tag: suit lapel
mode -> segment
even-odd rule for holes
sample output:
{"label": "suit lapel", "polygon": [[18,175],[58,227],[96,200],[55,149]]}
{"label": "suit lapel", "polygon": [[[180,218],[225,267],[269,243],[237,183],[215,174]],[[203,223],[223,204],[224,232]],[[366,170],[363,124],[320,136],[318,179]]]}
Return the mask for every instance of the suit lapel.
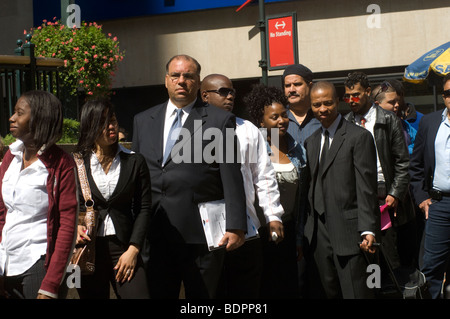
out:
{"label": "suit lapel", "polygon": [[150,115],[150,119],[149,128],[150,131],[149,138],[153,142],[148,143],[153,150],[156,155],[156,158],[162,161],[163,155],[163,149],[164,129],[165,115],[167,107],[167,102],[154,113]]}
{"label": "suit lapel", "polygon": [[129,156],[123,152],[119,152],[120,160],[120,172],[118,181],[116,186],[109,200],[110,201],[114,200],[115,197],[122,192],[123,189],[127,184],[129,180],[132,175],[134,169],[135,163],[134,157],[130,156]]}
{"label": "suit lapel", "polygon": [[[189,141],[192,141],[192,137],[199,129],[201,130],[206,118],[207,114],[206,107],[203,106],[203,102],[199,98],[194,105],[187,118],[182,128],[186,130],[190,133],[189,139],[185,137],[181,138],[181,133],[178,139],[173,148],[176,150],[180,150],[183,146],[183,145]],[[166,164],[172,160],[170,154]],[[191,145],[193,150],[195,150],[194,145]],[[198,142],[195,139],[192,143]],[[202,131],[199,132],[202,134]]]}
{"label": "suit lapel", "polygon": [[346,133],[344,120],[342,117],[341,120],[337,128],[332,142],[326,158],[322,172],[324,174],[328,168],[329,168],[337,154],[341,146],[345,139],[345,135]]}

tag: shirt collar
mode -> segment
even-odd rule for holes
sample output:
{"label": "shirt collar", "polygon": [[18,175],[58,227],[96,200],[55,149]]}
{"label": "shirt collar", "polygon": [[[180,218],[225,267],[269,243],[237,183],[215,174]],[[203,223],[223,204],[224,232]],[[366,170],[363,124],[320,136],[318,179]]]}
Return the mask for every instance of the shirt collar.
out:
{"label": "shirt collar", "polygon": [[[170,116],[179,108],[169,99],[167,106],[167,116]],[[181,108],[182,109],[184,114],[189,115],[189,114],[197,100],[196,98],[194,101],[187,105]]]}
{"label": "shirt collar", "polygon": [[448,109],[446,108],[445,107],[442,113],[442,118],[441,122],[445,122],[446,119],[448,119]]}
{"label": "shirt collar", "polygon": [[334,136],[338,126],[341,120],[341,116],[342,117],[340,113],[338,113],[338,115],[333,123],[327,128],[324,128],[322,125],[322,133],[324,133],[326,129],[327,130],[328,130],[330,138]]}

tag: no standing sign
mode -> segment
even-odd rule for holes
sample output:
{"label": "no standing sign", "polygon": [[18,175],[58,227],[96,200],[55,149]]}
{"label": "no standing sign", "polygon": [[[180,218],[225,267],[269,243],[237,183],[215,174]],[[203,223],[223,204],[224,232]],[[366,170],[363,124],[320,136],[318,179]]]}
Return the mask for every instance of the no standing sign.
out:
{"label": "no standing sign", "polygon": [[268,69],[270,70],[283,69],[290,65],[298,63],[297,34],[297,21],[295,13],[288,13],[288,14],[266,17],[266,23],[267,31],[266,36],[267,40],[268,64]]}

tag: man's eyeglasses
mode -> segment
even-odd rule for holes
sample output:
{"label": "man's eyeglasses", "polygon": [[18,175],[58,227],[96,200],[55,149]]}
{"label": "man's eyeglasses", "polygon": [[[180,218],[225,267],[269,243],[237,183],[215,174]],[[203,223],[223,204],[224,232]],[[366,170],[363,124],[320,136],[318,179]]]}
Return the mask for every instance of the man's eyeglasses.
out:
{"label": "man's eyeglasses", "polygon": [[220,88],[217,90],[206,90],[206,92],[213,92],[218,94],[223,97],[228,97],[229,93],[230,94],[234,97],[236,96],[236,90],[231,88]]}
{"label": "man's eyeglasses", "polygon": [[449,98],[450,96],[450,89],[443,91],[443,94],[444,98]]}

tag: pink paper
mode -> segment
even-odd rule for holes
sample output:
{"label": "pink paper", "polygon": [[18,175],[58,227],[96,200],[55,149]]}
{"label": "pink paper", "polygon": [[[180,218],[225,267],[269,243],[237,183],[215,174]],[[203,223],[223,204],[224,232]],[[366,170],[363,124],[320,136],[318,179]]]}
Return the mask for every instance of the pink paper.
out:
{"label": "pink paper", "polygon": [[386,204],[381,206],[380,205],[381,219],[381,230],[385,230],[391,227],[392,226],[388,210],[388,205]]}

